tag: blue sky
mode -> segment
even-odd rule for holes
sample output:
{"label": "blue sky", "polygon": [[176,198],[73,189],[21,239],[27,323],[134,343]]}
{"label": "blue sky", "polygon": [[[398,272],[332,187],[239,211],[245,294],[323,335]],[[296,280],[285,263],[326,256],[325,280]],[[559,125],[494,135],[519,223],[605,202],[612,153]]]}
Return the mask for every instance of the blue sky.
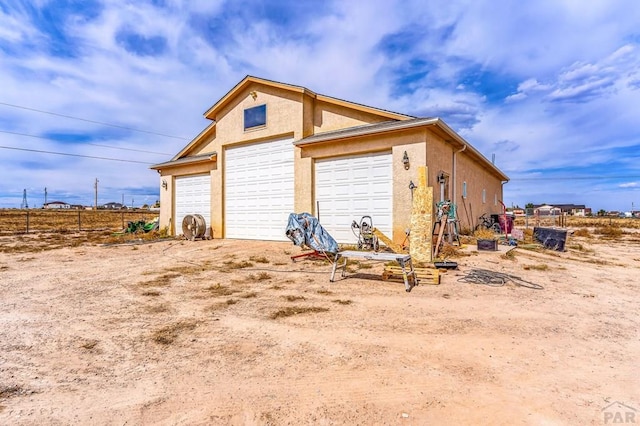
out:
{"label": "blue sky", "polygon": [[158,197],[159,176],[147,166],[170,159],[208,124],[202,114],[246,75],[251,75],[303,86],[322,94],[421,117],[440,117],[506,173],[512,179],[505,187],[505,204],[523,206],[527,203],[582,203],[596,210],[640,210],[640,4],[635,0],[538,0],[534,2],[489,0],[254,1],[178,0],[0,0],[0,161],[4,178],[0,180],[0,207],[20,207],[24,188],[31,208],[42,206],[46,187],[49,200],[90,205],[94,203],[94,182],[98,178],[98,204],[114,201],[137,205],[154,202]]}

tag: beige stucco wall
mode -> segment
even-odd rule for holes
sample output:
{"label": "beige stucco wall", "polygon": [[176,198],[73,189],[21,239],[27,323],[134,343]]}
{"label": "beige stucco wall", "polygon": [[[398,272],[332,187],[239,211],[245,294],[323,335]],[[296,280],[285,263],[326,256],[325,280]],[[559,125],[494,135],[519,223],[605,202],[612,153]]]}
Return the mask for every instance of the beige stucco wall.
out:
{"label": "beige stucco wall", "polygon": [[[210,173],[212,177],[212,201],[213,199],[213,177],[217,171],[217,162],[215,158],[212,160],[195,164],[183,165],[159,171],[160,175],[160,213],[159,211],[160,220],[159,225],[160,229],[168,228],[169,232],[174,236],[176,231],[174,202],[175,176],[185,176]],[[166,182],[167,188],[163,188],[163,182]],[[218,229],[221,229],[221,224],[217,223]],[[215,230],[216,224],[210,225]],[[212,203],[212,209],[216,203]],[[181,224],[176,225],[181,227]]]}
{"label": "beige stucco wall", "polygon": [[[458,216],[460,220],[460,224],[462,228],[471,228],[477,224],[478,217],[484,213],[489,214],[495,214],[503,212],[500,204],[494,204],[495,196],[499,200],[503,199],[503,192],[502,182],[499,178],[487,173],[480,163],[472,158],[463,151],[457,154],[457,165],[456,200],[454,201],[458,206]],[[467,188],[467,197],[463,199],[463,187],[465,181]],[[486,201],[482,202],[482,191],[486,189]]]}
{"label": "beige stucco wall", "polygon": [[338,130],[365,124],[371,124],[391,120],[388,118],[363,111],[357,110],[340,105],[333,104],[319,100],[314,102],[314,134],[330,131]]}
{"label": "beige stucco wall", "polygon": [[[412,206],[413,206],[412,193],[410,187],[412,181],[415,186],[418,182],[418,167],[426,165],[426,143],[420,142],[416,143],[397,145],[392,148],[393,191],[393,235],[389,236],[397,243],[401,243],[405,240],[406,230],[410,227]],[[409,159],[409,168],[406,170],[403,160],[405,150]]]}

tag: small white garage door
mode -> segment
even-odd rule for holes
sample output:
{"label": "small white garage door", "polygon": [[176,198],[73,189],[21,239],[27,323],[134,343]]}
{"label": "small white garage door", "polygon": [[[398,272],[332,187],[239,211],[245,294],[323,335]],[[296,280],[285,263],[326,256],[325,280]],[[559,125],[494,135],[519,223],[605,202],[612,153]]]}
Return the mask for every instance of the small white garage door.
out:
{"label": "small white garage door", "polygon": [[184,216],[192,214],[199,214],[203,216],[206,222],[207,227],[211,226],[211,178],[209,174],[185,176],[175,178],[175,222],[174,227],[176,235],[182,235],[182,223]]}
{"label": "small white garage door", "polygon": [[320,223],[338,243],[355,244],[357,241],[357,230],[355,236],[351,229],[351,225],[354,220],[359,223],[363,216],[371,216],[373,225],[391,238],[392,226],[392,157],[391,153],[383,153],[358,156],[343,157],[316,161],[315,166],[316,198]]}
{"label": "small white garage door", "polygon": [[287,241],[285,233],[289,214],[294,212],[294,161],[293,138],[229,148],[225,152],[225,238]]}

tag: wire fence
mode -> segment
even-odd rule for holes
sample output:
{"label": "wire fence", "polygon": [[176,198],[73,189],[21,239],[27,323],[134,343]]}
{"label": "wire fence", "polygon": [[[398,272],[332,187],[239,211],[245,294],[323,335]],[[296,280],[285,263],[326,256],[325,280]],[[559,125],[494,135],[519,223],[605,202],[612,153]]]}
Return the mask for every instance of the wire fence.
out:
{"label": "wire fence", "polygon": [[120,210],[72,210],[26,209],[0,209],[0,235],[8,235],[25,234],[41,232],[56,232],[65,233],[85,231],[121,231],[125,229],[129,222],[143,221],[148,222],[160,215],[158,211],[124,209]]}

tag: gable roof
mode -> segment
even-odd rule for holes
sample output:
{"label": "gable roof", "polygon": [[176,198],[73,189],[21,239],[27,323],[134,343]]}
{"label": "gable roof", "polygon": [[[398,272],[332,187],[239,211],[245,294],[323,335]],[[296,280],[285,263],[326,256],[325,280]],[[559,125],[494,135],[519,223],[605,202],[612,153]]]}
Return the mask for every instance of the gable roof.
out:
{"label": "gable roof", "polygon": [[344,139],[377,134],[400,131],[413,128],[428,127],[434,127],[445,134],[449,143],[455,143],[466,152],[477,159],[487,167],[494,171],[503,181],[508,181],[509,177],[505,174],[470,144],[448,126],[444,121],[439,118],[415,118],[402,121],[389,121],[366,125],[357,126],[344,129],[321,133],[304,138],[293,143],[298,146],[301,146],[340,139]]}
{"label": "gable roof", "polygon": [[248,75],[235,86],[226,94],[204,113],[205,118],[215,120],[216,113],[222,109],[226,105],[241,91],[251,84],[255,83],[303,94],[315,99],[329,103],[385,117],[394,120],[406,120],[414,117],[407,115],[344,100],[316,93],[302,86],[278,82],[253,76]]}
{"label": "gable roof", "polygon": [[215,159],[217,160],[217,153],[215,151],[194,156],[190,156],[181,158],[175,158],[169,161],[152,165],[149,169],[161,170],[166,167],[182,165],[202,163],[212,161]]}

